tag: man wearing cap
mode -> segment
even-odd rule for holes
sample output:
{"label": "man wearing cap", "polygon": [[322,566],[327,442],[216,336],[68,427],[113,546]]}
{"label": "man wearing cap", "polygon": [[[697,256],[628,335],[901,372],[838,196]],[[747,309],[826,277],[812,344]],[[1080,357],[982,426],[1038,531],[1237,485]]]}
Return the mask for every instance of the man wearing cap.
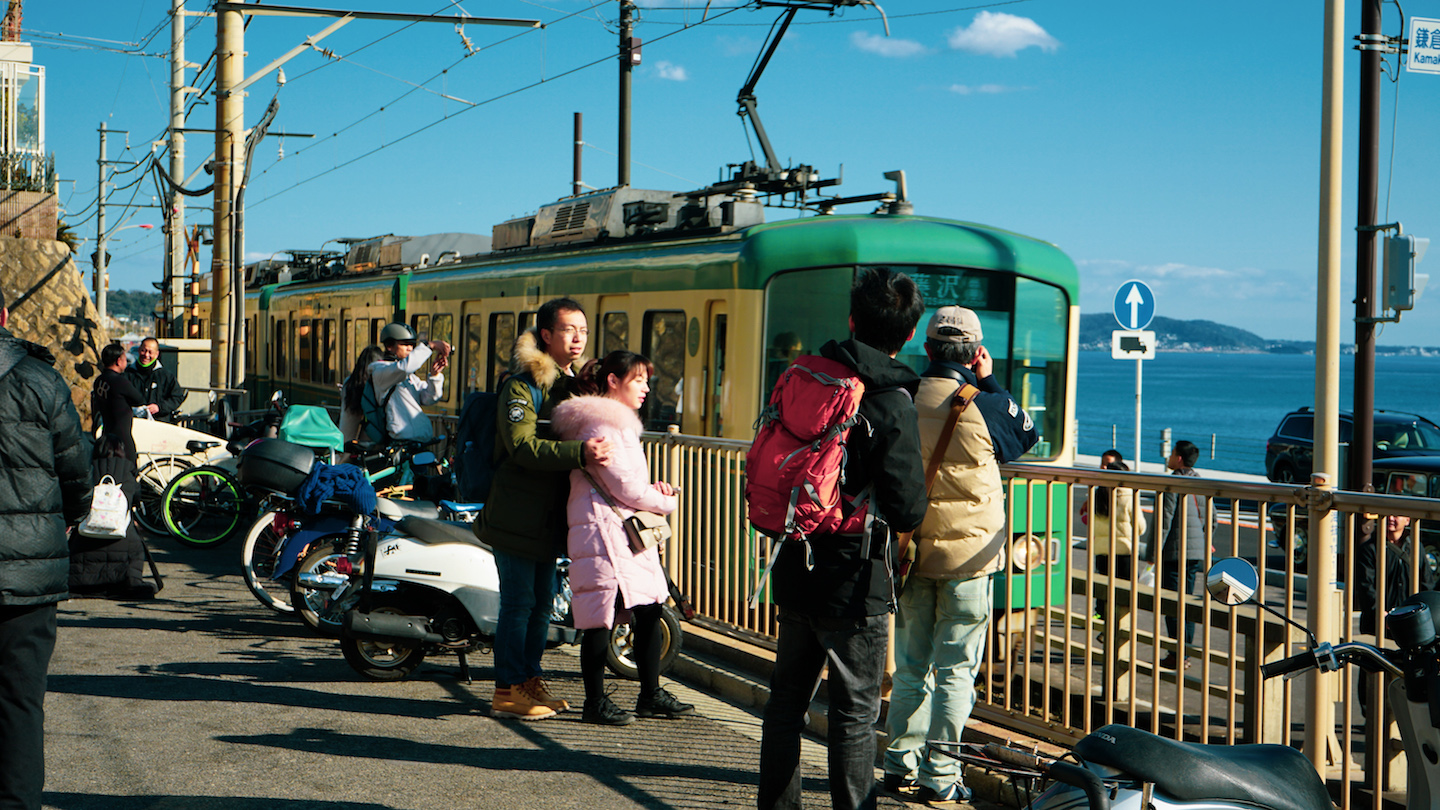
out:
{"label": "man wearing cap", "polygon": [[1022,456],[1039,438],[1034,423],[993,377],[994,362],[982,343],[983,331],[976,312],[957,306],[943,306],[936,311],[927,325],[925,349],[930,360],[916,395],[922,459],[929,464],[963,384],[979,390],[960,413],[928,493],[928,510],[915,536],[915,560],[897,611],[894,643],[896,664],[887,723],[889,744],[884,756],[884,789],[890,794],[936,807],[956,806],[971,798],[955,759],[927,752],[926,740],[958,741],[975,702],[974,681],[981,662],[993,600],[991,575],[1000,570],[1008,536],[1006,507],[999,465]]}
{"label": "man wearing cap", "polygon": [[[370,365],[371,382],[384,419],[386,431],[392,440],[427,441],[434,436],[429,418],[424,415],[422,407],[443,399],[443,370],[447,366],[451,348],[444,340],[418,344],[415,332],[404,323],[391,323],[382,330],[380,338],[385,350],[385,358]],[[417,373],[433,355],[434,359],[428,380],[422,380]]]}

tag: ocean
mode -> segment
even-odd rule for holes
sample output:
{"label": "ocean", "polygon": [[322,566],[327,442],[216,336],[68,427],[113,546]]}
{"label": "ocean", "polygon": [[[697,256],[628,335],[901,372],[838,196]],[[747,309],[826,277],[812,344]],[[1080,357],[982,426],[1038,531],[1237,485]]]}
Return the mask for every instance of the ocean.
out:
{"label": "ocean", "polygon": [[[1199,467],[1264,475],[1265,442],[1285,414],[1302,406],[1314,406],[1315,357],[1308,355],[1205,353],[1161,353],[1143,363],[1141,446],[1143,462],[1162,462],[1161,429],[1171,428],[1173,441],[1188,439],[1202,448]],[[1083,351],[1079,354],[1077,404],[1078,452],[1094,456],[1115,445],[1128,461],[1134,453],[1135,360],[1115,361],[1108,352]],[[1412,412],[1440,422],[1440,357],[1380,356],[1376,358],[1375,401],[1376,408]],[[1341,356],[1340,408],[1347,411],[1353,409],[1353,355]]]}

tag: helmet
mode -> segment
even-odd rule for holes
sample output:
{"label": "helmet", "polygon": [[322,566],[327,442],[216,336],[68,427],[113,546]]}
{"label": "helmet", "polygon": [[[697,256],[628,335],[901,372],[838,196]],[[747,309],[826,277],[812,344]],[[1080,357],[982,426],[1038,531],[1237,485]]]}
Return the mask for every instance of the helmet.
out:
{"label": "helmet", "polygon": [[407,341],[412,342],[416,341],[416,333],[407,325],[403,323],[391,323],[383,328],[380,334],[379,339],[382,344],[392,341],[402,342]]}

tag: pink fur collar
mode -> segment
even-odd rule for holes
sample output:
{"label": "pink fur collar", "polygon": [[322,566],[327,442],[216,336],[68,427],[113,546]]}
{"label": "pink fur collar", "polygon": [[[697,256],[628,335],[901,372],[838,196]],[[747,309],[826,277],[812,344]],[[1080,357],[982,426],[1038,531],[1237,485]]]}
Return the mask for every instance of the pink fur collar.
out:
{"label": "pink fur collar", "polygon": [[556,406],[551,417],[553,427],[557,435],[564,440],[574,440],[589,428],[597,426],[609,426],[622,431],[630,431],[638,436],[643,427],[638,414],[617,400],[600,395],[583,395],[568,399]]}

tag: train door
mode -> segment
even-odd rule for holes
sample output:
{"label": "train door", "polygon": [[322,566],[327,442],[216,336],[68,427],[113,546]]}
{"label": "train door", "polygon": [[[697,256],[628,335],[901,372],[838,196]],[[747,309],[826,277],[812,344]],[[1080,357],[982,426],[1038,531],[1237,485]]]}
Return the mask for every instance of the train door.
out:
{"label": "train door", "polygon": [[354,311],[350,308],[342,308],[340,316],[339,359],[338,365],[342,381],[350,372],[356,360],[359,350],[362,346],[355,345],[354,336]]}
{"label": "train door", "polygon": [[705,356],[702,366],[702,421],[705,435],[717,437],[723,436],[724,421],[729,409],[725,373],[726,361],[728,317],[725,300],[715,300],[708,303]]}
{"label": "train door", "polygon": [[612,351],[629,348],[629,317],[630,295],[602,295],[599,299],[595,316],[597,322],[591,324],[591,341],[590,352],[597,358],[602,358]]}
{"label": "train door", "polygon": [[486,389],[488,356],[485,349],[484,336],[484,328],[485,316],[482,310],[483,306],[480,301],[463,302],[461,313],[461,333],[457,337],[455,349],[458,354],[460,374],[457,381],[463,393],[456,406],[463,407],[465,394]]}

